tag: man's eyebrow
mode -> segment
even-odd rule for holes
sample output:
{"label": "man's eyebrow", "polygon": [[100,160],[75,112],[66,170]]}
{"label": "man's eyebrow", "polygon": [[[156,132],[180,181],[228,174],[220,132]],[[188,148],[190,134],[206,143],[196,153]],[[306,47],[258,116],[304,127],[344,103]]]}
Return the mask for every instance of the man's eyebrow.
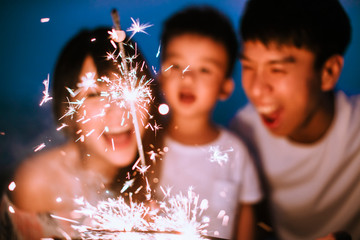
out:
{"label": "man's eyebrow", "polygon": [[[291,55],[289,56],[288,56],[281,58],[270,60],[267,62],[270,64],[278,64],[291,63],[295,63],[296,61],[295,57]],[[249,58],[244,55],[245,54],[240,53],[239,55],[239,59],[241,60],[252,61]]]}
{"label": "man's eyebrow", "polygon": [[290,55],[291,56],[287,56],[282,58],[271,60],[270,59],[269,64],[278,64],[291,63],[295,63],[296,61],[295,57],[294,57]]}

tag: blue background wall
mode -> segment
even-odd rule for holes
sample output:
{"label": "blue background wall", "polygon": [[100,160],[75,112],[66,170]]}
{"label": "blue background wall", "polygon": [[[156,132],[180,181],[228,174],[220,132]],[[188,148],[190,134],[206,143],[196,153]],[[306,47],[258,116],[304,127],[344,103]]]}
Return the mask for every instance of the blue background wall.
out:
{"label": "blue background wall", "polygon": [[[112,26],[110,11],[115,7],[119,12],[123,30],[131,26],[131,17],[140,19],[141,23],[150,23],[155,26],[147,29],[148,35],[140,33],[136,34],[134,38],[139,44],[142,50],[152,66],[159,70],[156,54],[159,46],[159,36],[162,22],[176,11],[192,3],[204,3],[212,5],[218,8],[228,15],[236,28],[245,0],[207,0],[203,1],[195,0],[50,0],[46,1],[36,0],[31,1],[21,0],[15,0],[0,3],[0,48],[0,77],[1,81],[0,94],[0,175],[2,181],[8,178],[14,168],[24,157],[33,152],[34,148],[43,142],[49,147],[63,141],[60,133],[56,132],[51,111],[51,101],[40,107],[39,104],[43,96],[44,87],[42,83],[50,73],[50,85],[55,62],[62,47],[80,28],[93,28],[101,25]],[[353,27],[353,37],[352,42],[345,57],[345,67],[338,86],[349,93],[360,93],[360,56],[360,0],[341,0],[351,19]],[[221,124],[226,124],[236,111],[247,102],[240,84],[240,66],[237,62],[234,76],[237,86],[234,93],[228,101],[219,103],[215,111],[215,120]],[[47,17],[51,19],[48,23],[41,23],[40,19]]]}

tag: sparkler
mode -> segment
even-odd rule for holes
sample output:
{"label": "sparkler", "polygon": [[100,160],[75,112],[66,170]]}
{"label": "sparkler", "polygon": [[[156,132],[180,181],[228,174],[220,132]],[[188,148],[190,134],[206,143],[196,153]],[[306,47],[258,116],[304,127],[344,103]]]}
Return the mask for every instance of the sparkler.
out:
{"label": "sparkler", "polygon": [[[122,64],[125,75],[125,79],[129,81],[129,86],[131,90],[130,92],[126,92],[129,98],[131,113],[135,130],[136,139],[137,141],[138,151],[140,156],[142,167],[145,167],[145,158],[143,148],[138,121],[134,102],[135,98],[138,94],[138,89],[134,88],[135,86],[136,81],[133,81],[133,85],[131,82],[131,78],[132,79],[129,75],[129,71],[128,70],[126,60],[125,62],[126,57],[125,52],[123,47],[123,43],[124,42],[120,41],[118,43],[122,60]],[[118,13],[116,9],[113,9],[111,13],[112,15],[113,22],[117,31],[121,31],[120,20]],[[135,73],[134,76],[136,76]]]}
{"label": "sparkler", "polygon": [[123,198],[111,199],[99,202],[97,206],[93,206],[82,198],[76,200],[81,207],[77,213],[87,217],[88,225],[73,224],[73,228],[77,230],[83,239],[136,239],[168,239],[190,239],[195,240],[200,239],[204,239],[201,235],[208,223],[205,221],[201,224],[197,219],[207,207],[207,200],[199,201],[199,196],[189,189],[187,196],[180,194],[173,196],[168,195],[165,200],[159,203],[159,209],[153,210],[142,203],[139,204],[132,202],[128,205]]}

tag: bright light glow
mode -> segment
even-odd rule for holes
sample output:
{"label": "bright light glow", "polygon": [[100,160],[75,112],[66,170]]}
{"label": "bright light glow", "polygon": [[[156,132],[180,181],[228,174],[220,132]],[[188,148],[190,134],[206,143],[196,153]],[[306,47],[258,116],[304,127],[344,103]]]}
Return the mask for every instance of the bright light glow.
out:
{"label": "bright light glow", "polygon": [[166,104],[161,104],[158,109],[159,113],[163,115],[166,115],[169,111],[169,106]]}
{"label": "bright light glow", "polygon": [[8,188],[11,192],[12,191],[16,188],[16,185],[14,181],[13,181],[9,184]]}
{"label": "bright light glow", "polygon": [[41,18],[40,21],[41,23],[45,23],[50,21],[50,18]]}

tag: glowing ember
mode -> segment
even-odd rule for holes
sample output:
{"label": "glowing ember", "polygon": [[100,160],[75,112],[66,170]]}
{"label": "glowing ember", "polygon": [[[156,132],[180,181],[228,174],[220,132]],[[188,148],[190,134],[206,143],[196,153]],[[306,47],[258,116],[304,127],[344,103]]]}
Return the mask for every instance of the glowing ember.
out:
{"label": "glowing ember", "polygon": [[40,151],[41,150],[46,146],[45,143],[41,143],[41,144],[36,147],[35,146],[34,152]]}
{"label": "glowing ember", "polygon": [[45,23],[50,21],[50,18],[41,18],[40,21],[41,23]]}
{"label": "glowing ember", "polygon": [[50,97],[49,92],[49,73],[47,79],[43,81],[44,87],[45,85],[45,90],[43,92],[44,95],[42,100],[39,105],[41,106],[48,101],[52,99],[52,97]]}
{"label": "glowing ember", "polygon": [[136,33],[141,32],[146,34],[148,33],[144,31],[145,29],[150,27],[154,25],[152,24],[147,23],[145,24],[140,24],[140,23],[139,19],[136,19],[136,21],[132,18],[131,17],[132,22],[133,22],[130,28],[127,29],[127,31],[131,31],[132,33],[131,37],[130,35],[130,40]]}
{"label": "glowing ember", "polygon": [[159,109],[160,114],[165,115],[169,112],[169,108],[167,104],[161,104],[158,109]]}
{"label": "glowing ember", "polygon": [[16,185],[14,181],[13,181],[9,184],[8,188],[11,192],[12,191],[16,188]]}

